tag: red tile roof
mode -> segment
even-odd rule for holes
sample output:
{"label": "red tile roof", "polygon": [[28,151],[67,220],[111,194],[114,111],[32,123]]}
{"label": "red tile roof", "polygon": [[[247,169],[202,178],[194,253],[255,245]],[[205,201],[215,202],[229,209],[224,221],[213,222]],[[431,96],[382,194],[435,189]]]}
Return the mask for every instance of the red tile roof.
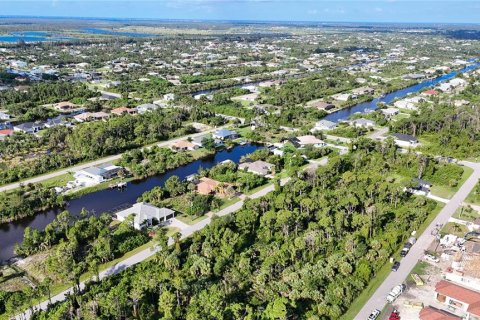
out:
{"label": "red tile roof", "polygon": [[436,286],[436,292],[442,295],[447,296],[461,302],[465,303],[469,305],[467,311],[475,315],[480,315],[480,293],[460,286],[448,281],[443,280],[438,282]]}
{"label": "red tile roof", "polygon": [[0,134],[7,135],[9,135],[13,133],[15,131],[11,129],[2,129],[4,130],[0,130]]}
{"label": "red tile roof", "polygon": [[435,90],[433,89],[429,89],[431,90],[428,90],[422,93],[425,95],[436,95],[439,93]]}
{"label": "red tile roof", "polygon": [[422,309],[419,314],[419,319],[422,320],[459,320],[463,318],[461,318],[456,316],[446,311],[429,306]]}

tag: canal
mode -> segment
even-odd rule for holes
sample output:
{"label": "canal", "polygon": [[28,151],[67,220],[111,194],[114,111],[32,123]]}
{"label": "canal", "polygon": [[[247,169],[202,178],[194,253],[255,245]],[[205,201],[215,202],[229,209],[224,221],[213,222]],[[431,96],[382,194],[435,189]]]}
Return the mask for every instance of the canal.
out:
{"label": "canal", "polygon": [[134,204],[139,196],[145,192],[152,189],[156,186],[163,186],[166,180],[173,175],[177,175],[183,180],[189,175],[197,173],[200,168],[210,168],[219,163],[228,159],[238,163],[241,157],[253,152],[258,149],[261,145],[249,144],[244,145],[238,145],[229,150],[224,150],[217,153],[211,157],[198,160],[169,171],[163,174],[147,178],[143,180],[129,183],[124,191],[120,191],[115,189],[108,189],[88,194],[76,199],[71,200],[67,208],[55,210],[51,210],[17,221],[0,225],[0,262],[10,259],[14,256],[13,252],[15,244],[22,241],[25,228],[29,227],[41,230],[55,218],[57,214],[66,209],[73,215],[78,215],[83,208],[96,214],[100,214],[125,205]]}
{"label": "canal", "polygon": [[324,118],[323,119],[335,122],[346,120],[352,115],[359,112],[362,113],[366,110],[373,110],[377,109],[377,104],[381,102],[388,104],[394,101],[395,99],[404,97],[411,93],[415,93],[425,88],[434,86],[441,82],[452,79],[458,74],[467,72],[475,69],[479,67],[480,63],[476,62],[461,69],[443,75],[436,78],[426,80],[415,85],[389,93],[382,97],[379,97],[367,102],[357,104],[349,108],[342,109],[331,113]]}

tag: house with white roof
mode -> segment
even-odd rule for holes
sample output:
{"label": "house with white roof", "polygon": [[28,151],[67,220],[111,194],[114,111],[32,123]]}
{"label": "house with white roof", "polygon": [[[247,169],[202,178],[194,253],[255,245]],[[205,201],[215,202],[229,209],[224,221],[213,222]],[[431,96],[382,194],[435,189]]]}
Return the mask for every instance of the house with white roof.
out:
{"label": "house with white roof", "polygon": [[338,125],[334,122],[326,120],[320,120],[315,124],[314,128],[311,129],[311,132],[322,131],[326,131],[335,129],[337,126]]}
{"label": "house with white roof", "polygon": [[89,167],[78,171],[74,174],[74,178],[75,178],[77,182],[89,185],[93,184],[100,183],[113,178],[118,175],[118,174],[122,169],[122,167],[114,165],[110,163],[106,163],[98,166]]}
{"label": "house with white roof", "polygon": [[140,230],[146,227],[157,225],[163,222],[165,222],[173,218],[176,212],[168,208],[159,208],[147,203],[141,202],[135,204],[131,207],[127,209],[117,212],[116,215],[117,220],[121,221],[125,221],[129,216],[133,215],[133,219],[132,224],[135,229]]}

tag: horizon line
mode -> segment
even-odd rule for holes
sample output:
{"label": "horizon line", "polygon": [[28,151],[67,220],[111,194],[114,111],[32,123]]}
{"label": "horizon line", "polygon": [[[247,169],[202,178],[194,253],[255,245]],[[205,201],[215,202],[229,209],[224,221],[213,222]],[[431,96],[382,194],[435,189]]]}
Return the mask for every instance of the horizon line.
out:
{"label": "horizon line", "polygon": [[138,18],[116,17],[88,17],[66,16],[48,16],[40,15],[42,16],[28,15],[0,15],[0,19],[12,18],[23,19],[31,19],[35,18],[40,19],[60,19],[83,20],[108,20],[119,21],[123,20],[138,21],[168,21],[191,22],[217,22],[224,23],[233,22],[256,23],[276,23],[293,24],[297,23],[322,24],[357,24],[361,23],[366,24],[389,24],[434,25],[438,24],[443,25],[465,25],[480,26],[480,23],[476,22],[419,22],[397,21],[380,22],[370,21],[354,21],[314,20],[278,20],[256,19],[255,20],[249,19],[202,19],[180,18]]}

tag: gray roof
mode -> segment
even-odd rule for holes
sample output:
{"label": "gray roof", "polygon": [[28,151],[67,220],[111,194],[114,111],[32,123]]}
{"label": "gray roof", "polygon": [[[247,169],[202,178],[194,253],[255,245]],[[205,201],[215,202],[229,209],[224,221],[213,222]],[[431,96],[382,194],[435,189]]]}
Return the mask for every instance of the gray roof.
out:
{"label": "gray roof", "polygon": [[414,142],[416,143],[418,141],[417,138],[411,135],[398,133],[393,134],[393,135],[397,140],[409,142]]}
{"label": "gray roof", "polygon": [[235,135],[237,135],[238,134],[234,131],[233,131],[226,129],[222,129],[215,131],[214,135],[219,137],[223,137],[223,138]]}
{"label": "gray roof", "polygon": [[166,208],[159,208],[148,203],[140,202],[125,210],[116,213],[117,217],[121,216],[125,218],[133,214],[135,215],[134,219],[134,223],[138,225],[142,225],[146,219],[147,220],[156,219],[160,221],[173,214],[175,214],[173,210]]}
{"label": "gray roof", "polygon": [[264,161],[258,160],[260,161],[240,163],[239,168],[240,169],[246,169],[251,172],[263,175],[267,175],[275,165],[268,163]]}

